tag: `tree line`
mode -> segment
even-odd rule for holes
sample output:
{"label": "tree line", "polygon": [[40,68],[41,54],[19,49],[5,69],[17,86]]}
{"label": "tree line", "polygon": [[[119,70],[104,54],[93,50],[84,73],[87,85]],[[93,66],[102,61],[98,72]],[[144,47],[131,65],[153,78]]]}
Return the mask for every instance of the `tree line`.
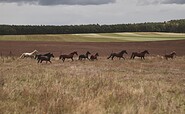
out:
{"label": "tree line", "polygon": [[0,25],[0,35],[19,35],[38,34],[67,34],[94,33],[104,33],[123,32],[168,32],[181,33],[185,33],[185,19],[181,19],[179,20],[174,20],[162,22],[155,22],[141,23],[127,24],[123,24],[105,25],[94,24],[84,25],[63,25],[59,26],[51,25]]}

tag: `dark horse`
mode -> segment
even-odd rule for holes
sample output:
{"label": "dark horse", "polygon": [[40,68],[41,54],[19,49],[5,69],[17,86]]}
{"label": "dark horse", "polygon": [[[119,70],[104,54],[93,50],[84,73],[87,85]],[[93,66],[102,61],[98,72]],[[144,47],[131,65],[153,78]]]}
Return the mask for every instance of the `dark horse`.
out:
{"label": "dark horse", "polygon": [[167,61],[169,57],[170,58],[173,59],[174,57],[175,54],[176,56],[176,52],[174,51],[169,54],[165,54],[164,56],[166,59]]}
{"label": "dark horse", "polygon": [[37,60],[42,56],[46,56],[52,53],[47,53],[45,54],[36,54],[34,58],[34,59],[38,59]]}
{"label": "dark horse", "polygon": [[99,60],[96,58],[100,55],[97,53],[95,55],[91,55],[90,58],[90,60],[94,61],[95,60]]}
{"label": "dark horse", "polygon": [[73,58],[74,54],[78,55],[77,52],[78,51],[75,51],[73,52],[68,55],[60,55],[59,58],[60,60],[61,58],[64,63],[65,59],[71,59],[73,62]]}
{"label": "dark horse", "polygon": [[88,57],[90,53],[91,54],[88,50],[85,55],[81,54],[83,55],[79,55],[79,60],[85,59],[84,60],[87,58],[88,59],[90,58]]}
{"label": "dark horse", "polygon": [[138,53],[140,52],[133,52],[130,58],[130,59],[134,59],[136,57],[141,57],[141,59],[145,59],[144,56],[145,58],[145,54],[149,54],[149,53],[146,49],[145,51]]}
{"label": "dark horse", "polygon": [[42,61],[46,61],[46,64],[48,60],[51,64],[52,62],[51,61],[51,57],[55,57],[54,56],[52,53],[48,53],[43,55],[38,56],[37,61],[38,59],[38,63],[42,63]]}
{"label": "dark horse", "polygon": [[113,60],[114,57],[118,57],[120,60],[121,58],[125,59],[123,56],[124,53],[128,54],[126,50],[122,50],[121,52],[117,53],[111,53],[109,57],[107,59],[111,58]]}

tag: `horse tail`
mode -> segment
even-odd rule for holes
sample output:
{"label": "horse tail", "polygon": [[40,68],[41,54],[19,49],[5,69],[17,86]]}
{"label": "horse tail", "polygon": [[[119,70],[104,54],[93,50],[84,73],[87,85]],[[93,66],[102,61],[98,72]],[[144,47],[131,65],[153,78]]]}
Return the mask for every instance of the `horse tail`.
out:
{"label": "horse tail", "polygon": [[134,54],[133,52],[130,58],[131,59],[133,59],[134,55]]}
{"label": "horse tail", "polygon": [[35,55],[34,59],[38,59],[38,55]]}
{"label": "horse tail", "polygon": [[111,53],[110,56],[106,58],[108,59],[113,56],[112,55]]}
{"label": "horse tail", "polygon": [[62,56],[61,54],[59,57],[59,61],[62,57]]}
{"label": "horse tail", "polygon": [[24,52],[20,57],[20,59],[24,56]]}

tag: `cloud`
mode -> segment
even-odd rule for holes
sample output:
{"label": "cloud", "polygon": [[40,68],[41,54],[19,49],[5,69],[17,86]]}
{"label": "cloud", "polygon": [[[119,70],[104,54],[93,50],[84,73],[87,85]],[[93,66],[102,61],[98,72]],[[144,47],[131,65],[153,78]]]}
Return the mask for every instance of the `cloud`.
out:
{"label": "cloud", "polygon": [[164,0],[163,3],[168,4],[174,4],[172,3],[177,4],[185,4],[185,0]]}
{"label": "cloud", "polygon": [[138,3],[142,5],[151,4],[185,4],[185,0],[138,0]]}
{"label": "cloud", "polygon": [[1,0],[0,3],[10,3],[25,4],[31,4],[44,5],[48,5],[46,6],[53,5],[96,5],[107,4],[116,2],[116,0]]}

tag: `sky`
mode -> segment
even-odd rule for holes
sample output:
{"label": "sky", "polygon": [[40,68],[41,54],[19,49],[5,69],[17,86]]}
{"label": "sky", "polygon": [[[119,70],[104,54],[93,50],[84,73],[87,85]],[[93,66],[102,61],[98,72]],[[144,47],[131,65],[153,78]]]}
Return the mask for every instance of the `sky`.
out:
{"label": "sky", "polygon": [[19,25],[69,25],[92,24],[122,24],[133,23],[154,22],[162,22],[171,20],[176,19],[185,19],[185,0],[0,0],[0,24]]}

